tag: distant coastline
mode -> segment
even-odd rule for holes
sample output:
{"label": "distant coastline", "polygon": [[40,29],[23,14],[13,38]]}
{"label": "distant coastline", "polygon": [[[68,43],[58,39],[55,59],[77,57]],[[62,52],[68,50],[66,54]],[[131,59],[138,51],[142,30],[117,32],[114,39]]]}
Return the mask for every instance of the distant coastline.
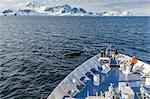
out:
{"label": "distant coastline", "polygon": [[112,10],[106,11],[100,11],[96,13],[89,11],[88,11],[83,8],[81,8],[73,7],[67,4],[63,5],[55,6],[51,7],[45,6],[41,6],[35,7],[35,4],[29,3],[28,2],[25,6],[25,7],[17,9],[14,10],[13,8],[5,9],[0,13],[1,16],[133,16],[132,12],[128,11],[120,11],[122,10],[116,11],[110,11]]}

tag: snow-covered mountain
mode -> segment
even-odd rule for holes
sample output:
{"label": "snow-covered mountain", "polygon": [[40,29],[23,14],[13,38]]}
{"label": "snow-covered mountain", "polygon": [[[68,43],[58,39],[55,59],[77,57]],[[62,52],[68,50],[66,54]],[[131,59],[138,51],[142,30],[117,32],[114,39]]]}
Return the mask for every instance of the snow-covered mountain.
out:
{"label": "snow-covered mountain", "polygon": [[39,15],[39,16],[43,14],[38,13],[33,10],[27,9],[15,11],[8,9],[6,10],[5,10],[2,12],[4,16],[32,16]]}
{"label": "snow-covered mountain", "polygon": [[101,16],[131,16],[133,14],[131,12],[127,11],[101,11],[103,12],[96,13],[96,15]]}
{"label": "snow-covered mountain", "polygon": [[[71,7],[71,6],[66,4],[66,5],[57,6],[51,7],[49,7],[43,6],[38,9],[37,8],[37,12],[46,14],[51,15],[57,16],[55,15],[60,16],[65,16],[69,15],[70,17],[70,15],[77,16],[90,16],[95,15],[93,13],[85,10],[86,9],[81,8]],[[40,9],[41,11],[42,12],[39,11]]]}
{"label": "snow-covered mountain", "polygon": [[81,8],[71,7],[72,6],[65,4],[65,5],[50,7],[46,6],[42,6],[38,5],[37,7],[37,4],[34,4],[30,2],[28,2],[24,8],[20,8],[20,9],[15,11],[10,9],[7,9],[2,12],[4,14],[2,15],[9,16],[26,16],[24,15],[29,16],[27,15],[32,16],[36,16],[36,15],[40,16],[38,15],[43,16],[92,16],[96,15],[91,12],[84,10],[86,9]]}
{"label": "snow-covered mountain", "polygon": [[30,8],[34,8],[42,6],[44,4],[42,4],[38,2],[32,1],[33,2],[30,1],[26,3],[25,6]]}
{"label": "snow-covered mountain", "polygon": [[16,9],[6,9],[1,13],[5,16],[127,16],[132,15],[131,12],[127,11],[105,11],[97,13],[89,12],[91,11],[86,11],[85,9],[81,8],[73,7],[67,4],[63,5],[57,6],[52,7],[46,6],[43,4],[42,4],[35,2],[27,2],[26,4],[22,4],[20,8]]}

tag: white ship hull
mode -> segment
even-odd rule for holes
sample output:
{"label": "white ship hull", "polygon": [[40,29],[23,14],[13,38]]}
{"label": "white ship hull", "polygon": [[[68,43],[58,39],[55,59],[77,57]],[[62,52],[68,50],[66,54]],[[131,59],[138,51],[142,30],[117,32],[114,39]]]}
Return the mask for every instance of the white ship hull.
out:
{"label": "white ship hull", "polygon": [[[130,60],[131,57],[126,55],[118,54],[117,62],[120,66],[111,63],[108,65],[113,64],[113,66],[102,66],[102,65],[99,61],[100,55],[98,54],[88,60],[82,64],[73,71],[66,77],[64,79],[53,91],[48,97],[47,99],[115,99],[111,97],[113,96],[117,97],[120,90],[120,99],[135,99],[141,97],[147,97],[142,99],[146,99],[150,98],[149,92],[150,84],[150,77],[149,79],[150,71],[150,65],[143,62],[139,60],[137,62],[134,66],[132,72],[129,71],[127,67],[121,65],[122,64],[126,62],[124,61]],[[113,87],[114,85],[113,91],[115,95],[111,94],[110,94],[112,85]],[[129,84],[123,88],[127,90],[120,89],[125,83]],[[143,92],[142,94],[141,90],[144,86]],[[148,91],[146,90],[145,89],[145,85],[147,89],[148,87]],[[108,80],[107,76],[111,76]],[[109,86],[109,82],[113,84]],[[95,75],[98,74],[100,75],[100,77]],[[91,77],[87,74],[93,75]],[[105,86],[108,86],[108,88],[105,88]],[[125,92],[128,90],[129,93]],[[135,91],[139,90],[138,91],[138,92]],[[94,73],[97,72],[99,73]],[[128,94],[130,95],[125,95]]]}

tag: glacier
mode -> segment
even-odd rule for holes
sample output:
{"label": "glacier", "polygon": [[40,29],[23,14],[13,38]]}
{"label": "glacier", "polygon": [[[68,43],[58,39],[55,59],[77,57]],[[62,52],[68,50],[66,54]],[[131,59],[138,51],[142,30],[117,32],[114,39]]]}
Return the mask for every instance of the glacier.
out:
{"label": "glacier", "polygon": [[51,7],[43,5],[38,4],[34,2],[27,2],[24,7],[14,10],[12,9],[6,9],[1,13],[0,14],[0,15],[7,16],[131,16],[132,14],[131,12],[127,11],[103,11],[96,13],[88,11],[83,8],[81,8],[73,7],[67,4],[56,6]]}

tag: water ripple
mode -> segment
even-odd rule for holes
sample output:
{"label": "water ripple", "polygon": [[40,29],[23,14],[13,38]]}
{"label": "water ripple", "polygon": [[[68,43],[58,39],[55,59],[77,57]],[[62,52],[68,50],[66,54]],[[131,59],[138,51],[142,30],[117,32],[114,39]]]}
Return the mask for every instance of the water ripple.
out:
{"label": "water ripple", "polygon": [[[46,98],[55,87],[60,83],[62,79],[78,66],[89,58],[99,53],[99,49],[109,43],[113,45],[119,49],[121,53],[123,53],[136,56],[139,59],[145,62],[150,63],[150,29],[149,25],[150,17],[129,17],[127,21],[125,17],[76,17],[0,17],[0,73],[0,98],[7,99],[21,98],[26,99],[37,99]],[[71,51],[83,51],[82,55],[77,57],[64,57],[63,54]]]}

